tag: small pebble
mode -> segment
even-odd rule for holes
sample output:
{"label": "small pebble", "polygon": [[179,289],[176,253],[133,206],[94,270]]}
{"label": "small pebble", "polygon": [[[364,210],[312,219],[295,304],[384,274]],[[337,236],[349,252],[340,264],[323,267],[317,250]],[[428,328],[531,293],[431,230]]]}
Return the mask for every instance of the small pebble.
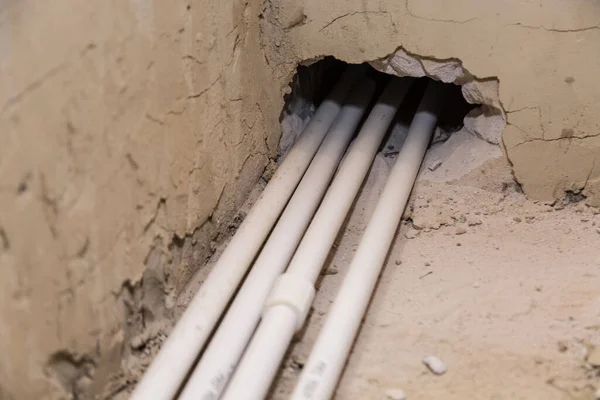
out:
{"label": "small pebble", "polygon": [[473,288],[479,288],[480,286],[481,285],[477,282],[476,281],[473,285]]}
{"label": "small pebble", "polygon": [[148,339],[149,339],[147,334],[141,334],[133,337],[130,342],[130,345],[132,349],[137,350],[141,349],[148,343]]}
{"label": "small pebble", "polygon": [[398,259],[396,260],[395,261],[395,265],[399,265],[403,262],[402,261]]}
{"label": "small pebble", "polygon": [[337,266],[333,265],[335,266],[330,266],[324,269],[323,271],[323,275],[334,275],[338,273],[338,269]]}
{"label": "small pebble", "polygon": [[600,388],[596,390],[595,395],[595,400],[600,400]]}
{"label": "small pebble", "polygon": [[423,359],[423,362],[428,368],[431,372],[437,375],[443,375],[447,370],[447,368],[445,364],[444,364],[442,360],[435,356],[428,356]]}
{"label": "small pebble", "polygon": [[430,171],[433,171],[440,167],[442,165],[442,161],[438,159],[439,160],[434,160],[428,167]]}
{"label": "small pebble", "polygon": [[567,351],[568,350],[568,346],[566,342],[564,341],[560,341],[557,343],[559,352],[563,353]]}
{"label": "small pebble", "polygon": [[591,349],[587,355],[586,360],[588,363],[594,367],[600,367],[600,347],[593,347],[595,348]]}
{"label": "small pebble", "polygon": [[418,234],[416,230],[410,229],[405,233],[405,237],[408,239],[414,239],[417,235]]}
{"label": "small pebble", "polygon": [[385,392],[387,399],[394,400],[405,400],[407,397],[404,391],[400,389],[395,388],[393,389],[389,389]]}
{"label": "small pebble", "polygon": [[456,235],[461,235],[467,233],[467,229],[463,227],[458,227],[455,232]]}
{"label": "small pebble", "polygon": [[457,242],[456,245],[457,246],[459,247],[463,245],[459,242]]}
{"label": "small pebble", "polygon": [[425,265],[425,266],[429,266],[432,264],[430,262],[426,262]]}
{"label": "small pebble", "polygon": [[514,219],[513,220],[518,223],[520,223],[522,221],[520,217],[516,216],[512,218]]}

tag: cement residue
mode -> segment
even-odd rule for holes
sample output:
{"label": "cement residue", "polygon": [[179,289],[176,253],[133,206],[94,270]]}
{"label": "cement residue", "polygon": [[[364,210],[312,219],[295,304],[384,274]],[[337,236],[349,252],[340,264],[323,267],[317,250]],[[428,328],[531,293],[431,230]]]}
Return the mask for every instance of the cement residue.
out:
{"label": "cement residue", "polygon": [[298,138],[309,121],[314,114],[315,110],[315,105],[307,100],[302,98],[295,98],[284,111],[281,118],[282,132],[278,153],[280,158],[284,158]]}
{"label": "cement residue", "polygon": [[500,145],[502,132],[506,123],[504,114],[498,96],[499,84],[497,79],[488,78],[484,79],[477,79],[465,69],[459,60],[437,60],[415,56],[407,53],[404,49],[400,48],[385,58],[370,62],[373,67],[385,73],[401,77],[407,76],[414,77],[428,77],[438,81],[460,85],[463,96],[468,103],[480,105],[480,107],[474,109],[464,118],[464,125],[466,129],[492,144]]}
{"label": "cement residue", "polygon": [[[500,398],[591,399],[597,383],[597,368],[590,363],[589,350],[600,343],[600,332],[596,324],[598,275],[593,261],[597,249],[587,244],[598,241],[599,212],[579,202],[556,208],[527,200],[514,182],[507,161],[501,157],[488,161],[459,177],[451,171],[446,177],[439,174],[435,181],[425,180],[424,165],[365,318],[336,392],[339,399],[383,398],[389,388],[401,387],[409,398],[437,398],[460,399],[470,398],[493,399]],[[324,270],[334,267],[338,274],[323,274],[310,319],[293,345],[273,390],[273,399],[287,399],[294,386],[335,299],[393,161],[393,157],[379,154]],[[430,353],[439,356],[448,367],[443,377],[432,376],[421,362]],[[512,385],[505,385],[508,375]]]}
{"label": "cement residue", "polygon": [[[484,106],[465,119],[465,127],[489,142],[498,142],[498,127],[506,120],[502,141],[517,180],[528,197],[550,203],[569,194],[595,205],[600,205],[600,138],[598,134],[600,93],[595,85],[600,59],[596,1],[554,2],[541,9],[531,2],[398,1],[364,2],[327,1],[171,2],[118,2],[107,8],[102,1],[5,1],[0,18],[0,139],[0,320],[9,321],[0,328],[0,397],[63,399],[73,385],[90,396],[117,397],[133,385],[153,353],[142,357],[148,347],[158,347],[156,322],[137,327],[143,320],[171,318],[162,308],[179,310],[175,297],[198,270],[225,235],[236,211],[268,165],[271,172],[281,129],[279,121],[286,91],[298,64],[331,55],[351,63],[386,59],[401,46],[406,54],[396,61],[414,65],[415,72],[466,80],[467,95]],[[149,266],[145,259],[157,249],[165,252],[163,270],[148,278],[149,297],[134,303],[133,326],[128,326],[123,287],[138,288]],[[561,226],[551,224],[526,231],[538,242],[548,244],[548,254],[567,239],[546,234]],[[127,358],[119,372],[123,348],[142,349],[134,375]],[[432,179],[457,159],[463,150],[457,148],[432,171]],[[482,177],[472,171],[457,180],[481,185]],[[571,249],[594,240],[584,235],[568,243]],[[561,260],[584,275],[583,261]],[[559,305],[559,311],[583,303],[577,298]],[[571,253],[594,258],[585,248]],[[555,290],[571,300],[566,286]],[[516,231],[497,230],[510,238]],[[480,167],[494,174],[487,161]],[[564,269],[554,277],[563,283]]]}

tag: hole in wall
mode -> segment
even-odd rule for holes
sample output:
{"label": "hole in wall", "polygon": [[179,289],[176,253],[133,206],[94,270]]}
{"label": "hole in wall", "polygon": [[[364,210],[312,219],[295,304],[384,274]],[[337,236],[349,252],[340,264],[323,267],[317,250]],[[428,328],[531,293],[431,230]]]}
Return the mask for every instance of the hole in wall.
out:
{"label": "hole in wall", "polygon": [[[418,78],[405,99],[380,150],[380,155],[393,156],[398,153],[428,80],[436,80],[448,85],[448,96],[424,163],[430,167],[424,170],[425,179],[447,181],[457,179],[490,159],[502,155],[499,145],[505,124],[505,116],[499,103],[497,78],[479,79],[468,72],[459,60],[437,60],[421,58],[411,55],[401,48],[388,56],[368,63],[371,67],[368,73],[378,84],[379,94],[391,76]],[[299,65],[290,85],[289,93],[284,96],[284,107],[281,114],[282,134],[278,154],[280,158],[285,156],[338,78],[348,64],[329,56],[308,65]]]}

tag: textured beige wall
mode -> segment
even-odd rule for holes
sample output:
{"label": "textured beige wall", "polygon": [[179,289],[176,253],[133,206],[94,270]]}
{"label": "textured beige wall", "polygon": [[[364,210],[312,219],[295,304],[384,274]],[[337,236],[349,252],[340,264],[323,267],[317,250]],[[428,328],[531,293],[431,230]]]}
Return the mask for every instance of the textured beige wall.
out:
{"label": "textured beige wall", "polygon": [[[0,399],[66,398],[87,389],[101,392],[102,388],[87,387],[92,378],[100,386],[110,373],[105,366],[118,359],[130,327],[123,325],[127,310],[122,301],[146,296],[142,301],[169,304],[198,264],[209,254],[210,244],[223,222],[227,222],[258,179],[277,146],[278,113],[263,114],[261,107],[269,108],[280,90],[264,82],[271,82],[258,48],[258,18],[250,3],[228,1],[212,2],[201,0],[180,1],[20,0],[0,2],[0,321]],[[139,282],[148,267],[159,281],[148,279],[144,288]]]}
{"label": "textured beige wall", "polygon": [[597,110],[600,99],[597,74],[600,69],[600,4],[597,0],[484,1],[478,0],[338,0],[334,1],[296,0],[280,0],[267,3],[263,24],[264,38],[271,65],[280,65],[281,75],[291,71],[296,62],[324,55],[332,55],[350,62],[369,61],[384,57],[401,47],[412,54],[435,60],[459,59],[471,74],[480,79],[495,78],[499,79],[499,97],[509,123],[504,132],[504,148],[518,180],[527,194],[535,199],[548,200],[563,196],[566,190],[583,191],[589,203],[600,206],[600,114]]}
{"label": "textured beige wall", "polygon": [[459,0],[341,0],[219,1],[172,2],[147,0],[79,1],[12,0],[0,3],[0,321],[0,399],[66,398],[84,391],[107,398],[124,388],[115,371],[132,335],[165,317],[177,293],[210,252],[212,242],[257,180],[277,145],[282,95],[297,63],[330,54],[349,62],[370,61],[384,57],[401,47],[412,54],[436,60],[459,59],[467,70],[479,79],[498,78],[500,85],[499,97],[508,121],[503,138],[504,149],[527,195],[547,201],[563,195],[565,190],[583,190],[591,203],[600,205],[600,114],[594,112],[600,98],[595,78],[600,68],[600,4],[594,0],[543,0],[539,2]]}

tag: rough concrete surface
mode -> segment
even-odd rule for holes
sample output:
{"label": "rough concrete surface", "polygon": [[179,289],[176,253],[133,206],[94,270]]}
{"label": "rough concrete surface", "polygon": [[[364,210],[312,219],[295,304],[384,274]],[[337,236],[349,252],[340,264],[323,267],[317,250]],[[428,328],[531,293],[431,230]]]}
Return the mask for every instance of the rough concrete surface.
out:
{"label": "rough concrete surface", "polygon": [[600,91],[593,82],[600,67],[600,55],[596,50],[600,41],[600,4],[594,0],[525,2],[513,1],[483,2],[475,0],[459,1],[429,0],[331,1],[327,2],[282,0],[266,2],[262,24],[263,38],[270,66],[284,65],[282,73],[290,74],[295,63],[329,54],[350,62],[370,61],[384,59],[398,50],[411,54],[422,61],[424,72],[432,65],[448,63],[461,67],[479,83],[498,82],[498,98],[507,122],[503,135],[505,152],[514,169],[515,176],[531,198],[547,201],[563,196],[565,191],[583,192],[591,204],[600,204],[600,163],[596,162],[600,154],[600,116],[595,110],[600,98]]}
{"label": "rough concrete surface", "polygon": [[32,399],[109,398],[131,383],[118,373],[122,354],[144,350],[128,344],[140,334],[159,330],[181,288],[210,254],[218,233],[226,231],[233,215],[257,181],[277,147],[279,86],[263,84],[271,81],[259,51],[258,5],[250,3],[233,2],[69,1],[48,2],[32,0],[3,2],[0,6],[0,316],[0,353],[0,399]]}
{"label": "rough concrete surface", "polygon": [[[297,65],[330,55],[349,62],[366,62],[396,74],[408,73],[393,61],[403,54],[428,77],[451,76],[474,101],[487,105],[467,118],[466,128],[491,143],[500,142],[519,183],[529,198],[548,201],[581,191],[589,204],[600,205],[600,116],[595,110],[600,98],[595,82],[600,65],[600,7],[595,0],[523,2],[512,0],[494,2],[426,0],[332,1],[191,1],[174,3],[145,0],[113,1],[8,1],[0,3],[0,318],[4,322],[0,328],[0,399],[115,398],[127,391],[144,366],[130,360],[147,354],[168,330],[177,297],[186,283],[236,225],[235,213],[275,155],[281,127],[278,121],[286,90]],[[500,141],[498,127],[506,123]],[[481,151],[494,152],[484,143]],[[456,155],[465,150],[447,150]]]}
{"label": "rough concrete surface", "polygon": [[[600,345],[600,329],[597,320],[600,303],[597,242],[599,236],[600,212],[582,203],[550,206],[526,199],[512,178],[509,167],[501,156],[490,154],[483,163],[476,163],[467,168],[455,163],[456,143],[478,147],[488,145],[480,139],[455,133],[448,141],[438,145],[426,158],[413,193],[335,394],[336,399],[383,399],[390,390],[402,389],[408,399],[512,399],[593,400],[600,383],[600,370],[594,366],[595,349]],[[324,268],[309,320],[292,345],[271,393],[271,399],[287,399],[294,387],[334,301],[395,159],[379,154]],[[423,364],[423,358],[433,355],[441,359],[448,370],[438,377]],[[434,157],[443,163],[433,173],[427,167]]]}

